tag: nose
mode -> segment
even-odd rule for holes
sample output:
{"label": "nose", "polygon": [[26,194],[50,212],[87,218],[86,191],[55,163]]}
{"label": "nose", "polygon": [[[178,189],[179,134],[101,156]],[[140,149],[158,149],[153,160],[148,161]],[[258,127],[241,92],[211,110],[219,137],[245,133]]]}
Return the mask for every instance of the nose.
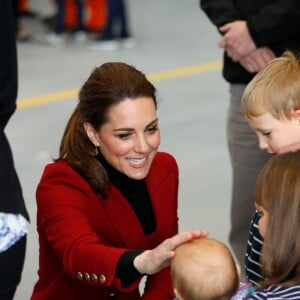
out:
{"label": "nose", "polygon": [[260,136],[259,139],[259,148],[262,150],[266,150],[268,149],[268,145],[263,137]]}
{"label": "nose", "polygon": [[149,151],[149,147],[150,147],[146,137],[143,135],[139,136],[137,136],[134,148],[135,152],[140,153],[145,153]]}

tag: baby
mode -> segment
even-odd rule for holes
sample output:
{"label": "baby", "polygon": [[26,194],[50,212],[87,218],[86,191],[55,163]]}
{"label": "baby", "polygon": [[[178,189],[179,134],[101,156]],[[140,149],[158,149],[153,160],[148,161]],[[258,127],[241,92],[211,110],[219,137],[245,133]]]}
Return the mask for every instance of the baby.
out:
{"label": "baby", "polygon": [[176,248],[176,253],[171,262],[171,273],[174,289],[177,299],[182,300],[197,300],[201,299],[210,300],[229,300],[236,292],[239,286],[239,278],[236,264],[230,251],[226,245],[219,241],[209,238],[195,239]]}

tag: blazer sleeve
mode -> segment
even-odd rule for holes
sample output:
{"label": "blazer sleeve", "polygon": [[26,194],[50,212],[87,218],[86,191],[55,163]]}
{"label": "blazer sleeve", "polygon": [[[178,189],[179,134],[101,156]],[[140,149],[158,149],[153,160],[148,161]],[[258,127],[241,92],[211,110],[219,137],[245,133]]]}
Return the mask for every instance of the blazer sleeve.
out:
{"label": "blazer sleeve", "polygon": [[228,0],[200,0],[200,5],[202,9],[206,14],[210,20],[215,26],[219,27],[229,22],[240,20],[246,20],[250,34],[257,47],[260,47],[273,44],[287,39],[291,36],[293,36],[297,33],[300,33],[300,0],[281,0],[273,1],[267,5],[261,5],[261,9],[252,14],[250,12],[242,13],[235,6],[234,1]]}
{"label": "blazer sleeve", "polygon": [[258,47],[268,45],[282,41],[287,39],[291,36],[293,36],[297,33],[300,33],[300,0],[278,0],[265,6],[255,14],[249,17],[247,21],[248,28],[253,39]]}
{"label": "blazer sleeve", "polygon": [[[102,199],[97,195],[93,193],[87,182],[74,171],[70,167],[66,168],[59,166],[59,163],[55,163],[47,167],[42,178],[37,190],[37,224],[40,237],[40,247],[46,246],[47,250],[50,247],[62,264],[64,272],[68,274],[75,280],[77,280],[78,272],[86,272],[89,274],[103,274],[106,282],[102,282],[102,287],[114,287],[122,291],[129,291],[138,287],[139,279],[126,288],[122,287],[119,279],[115,277],[116,266],[121,255],[128,250],[118,246],[118,238],[113,236],[113,230],[110,231],[109,222],[105,221],[106,217],[105,213],[101,211],[101,207],[96,207],[97,203]],[[97,221],[101,220],[101,224],[98,229],[104,227],[103,232],[110,232],[106,235],[97,234],[91,220],[97,217]],[[83,282],[83,284],[99,286],[99,283],[91,281]],[[109,246],[108,238],[114,241],[114,246]],[[91,209],[86,209],[86,203],[91,203]],[[46,254],[44,259],[41,255],[40,259],[44,261],[48,259]],[[49,262],[47,272],[50,272],[51,266]]]}
{"label": "blazer sleeve", "polygon": [[234,2],[230,0],[200,0],[200,6],[212,23],[217,27],[219,27],[229,22],[242,19],[242,18],[239,12],[236,8]]}

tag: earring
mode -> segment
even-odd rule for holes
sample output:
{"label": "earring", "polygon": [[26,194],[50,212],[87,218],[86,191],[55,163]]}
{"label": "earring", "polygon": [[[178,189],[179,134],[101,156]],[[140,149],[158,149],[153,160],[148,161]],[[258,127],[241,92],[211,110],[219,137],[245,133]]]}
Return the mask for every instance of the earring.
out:
{"label": "earring", "polygon": [[99,153],[98,148],[96,145],[95,148],[93,152],[92,153],[93,156],[97,156]]}

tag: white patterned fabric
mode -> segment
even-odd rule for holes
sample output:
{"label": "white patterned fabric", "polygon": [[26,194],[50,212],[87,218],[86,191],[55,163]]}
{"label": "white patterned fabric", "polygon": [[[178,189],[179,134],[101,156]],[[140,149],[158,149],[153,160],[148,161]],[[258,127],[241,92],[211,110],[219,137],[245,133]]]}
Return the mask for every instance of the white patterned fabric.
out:
{"label": "white patterned fabric", "polygon": [[0,213],[0,253],[5,251],[15,244],[20,239],[27,234],[27,221],[22,215],[18,214],[4,213]]}

